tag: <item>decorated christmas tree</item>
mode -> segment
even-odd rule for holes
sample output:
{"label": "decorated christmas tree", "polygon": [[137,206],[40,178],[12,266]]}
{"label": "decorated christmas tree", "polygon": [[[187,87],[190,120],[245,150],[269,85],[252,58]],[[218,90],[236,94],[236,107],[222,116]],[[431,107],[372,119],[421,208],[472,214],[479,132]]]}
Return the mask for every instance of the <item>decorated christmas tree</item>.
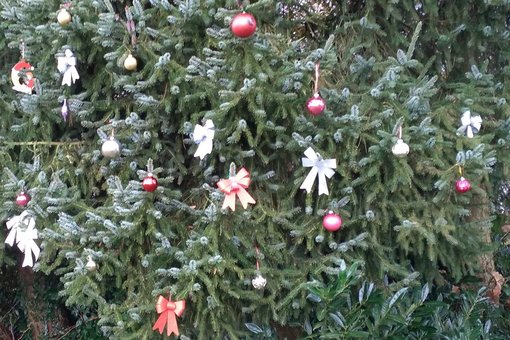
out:
{"label": "decorated christmas tree", "polygon": [[[469,2],[463,6],[443,2],[323,1],[166,1],[2,1],[3,57],[0,100],[3,116],[0,128],[0,161],[4,167],[1,211],[5,243],[0,255],[4,270],[34,275],[25,285],[49,285],[78,323],[90,323],[106,338],[159,338],[157,331],[193,339],[246,337],[263,330],[295,337],[308,331],[314,305],[307,299],[309,285],[320,285],[334,279],[347,263],[360,260],[365,274],[376,282],[419,279],[437,285],[479,272],[481,256],[489,250],[492,205],[499,179],[505,176],[509,125],[505,83],[508,65],[506,14],[510,5]],[[45,331],[31,329],[35,339]]]}

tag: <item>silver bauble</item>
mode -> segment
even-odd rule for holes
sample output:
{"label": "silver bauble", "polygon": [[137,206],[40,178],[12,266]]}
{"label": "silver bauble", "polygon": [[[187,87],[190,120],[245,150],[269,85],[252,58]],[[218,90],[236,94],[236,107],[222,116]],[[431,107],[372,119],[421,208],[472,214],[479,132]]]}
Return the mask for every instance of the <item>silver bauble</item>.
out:
{"label": "silver bauble", "polygon": [[88,260],[85,266],[88,271],[95,271],[97,269],[97,265],[93,259],[89,255]]}
{"label": "silver bauble", "polygon": [[255,289],[263,289],[266,285],[267,281],[264,277],[259,274],[258,273],[254,279],[252,279],[252,284]]}
{"label": "silver bauble", "polygon": [[58,23],[62,26],[64,26],[70,23],[71,21],[71,14],[64,8],[59,11],[57,15],[57,19]]}
{"label": "silver bauble", "polygon": [[137,66],[137,62],[136,58],[133,57],[132,54],[129,54],[125,60],[124,63],[125,70],[126,69],[130,71],[136,70]]}
{"label": "silver bauble", "polygon": [[396,143],[392,148],[392,152],[395,156],[400,157],[405,157],[409,152],[409,147],[402,139],[398,139]]}
{"label": "silver bauble", "polygon": [[121,145],[115,138],[111,137],[106,141],[102,144],[102,146],[101,151],[103,156],[109,158],[115,158],[119,157],[121,150]]}

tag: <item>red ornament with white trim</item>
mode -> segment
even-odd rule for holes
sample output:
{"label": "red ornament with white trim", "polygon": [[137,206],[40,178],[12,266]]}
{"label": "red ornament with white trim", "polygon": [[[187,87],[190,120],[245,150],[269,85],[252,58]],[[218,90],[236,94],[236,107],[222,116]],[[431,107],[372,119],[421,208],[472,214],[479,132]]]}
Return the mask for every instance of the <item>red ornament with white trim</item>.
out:
{"label": "red ornament with white trim", "polygon": [[234,16],[230,25],[231,30],[234,35],[240,38],[248,38],[256,31],[257,25],[255,17],[250,13],[243,12]]}
{"label": "red ornament with white trim", "polygon": [[337,231],[341,228],[342,224],[342,220],[340,216],[332,211],[329,211],[323,218],[323,227],[328,231],[332,232]]}
{"label": "red ornament with white trim", "polygon": [[143,179],[142,183],[142,187],[143,187],[145,191],[152,192],[156,190],[158,186],[158,182],[156,178],[155,177],[154,178],[152,173],[149,173],[148,176]]}
{"label": "red ornament with white trim", "polygon": [[31,199],[29,195],[24,192],[20,192],[17,196],[15,201],[17,205],[23,207],[27,205],[30,201]]}
{"label": "red ornament with white trim", "polygon": [[455,188],[456,192],[459,193],[464,193],[468,192],[471,188],[471,184],[466,178],[462,177],[460,177],[460,179],[456,181]]}

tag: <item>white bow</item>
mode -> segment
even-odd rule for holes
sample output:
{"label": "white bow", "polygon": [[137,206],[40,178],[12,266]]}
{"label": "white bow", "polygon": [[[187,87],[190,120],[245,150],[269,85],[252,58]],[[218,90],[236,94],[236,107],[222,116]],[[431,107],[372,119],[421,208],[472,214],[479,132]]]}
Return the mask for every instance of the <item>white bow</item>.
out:
{"label": "white bow", "polygon": [[76,58],[71,50],[67,49],[64,51],[65,57],[58,57],[58,62],[57,67],[60,73],[63,73],[62,85],[66,85],[70,86],[75,83],[76,80],[80,78],[76,68],[77,63]]}
{"label": "white bow", "polygon": [[481,127],[482,119],[479,115],[475,116],[471,116],[471,112],[468,110],[463,113],[463,114],[461,118],[461,123],[462,125],[460,129],[462,131],[466,134],[468,138],[473,138],[474,134],[478,133]]}
{"label": "white bow", "polygon": [[7,228],[11,230],[5,241],[8,245],[13,246],[15,241],[20,250],[25,254],[24,260],[22,265],[23,267],[28,266],[33,267],[32,253],[37,261],[40,253],[40,250],[34,240],[38,238],[38,234],[35,225],[35,220],[33,216],[25,210],[18,216],[13,217],[6,222]]}
{"label": "white bow", "polygon": [[310,192],[316,177],[318,176],[319,188],[319,195],[325,194],[329,196],[329,192],[327,187],[326,178],[330,178],[334,175],[336,167],[336,159],[324,159],[310,147],[304,152],[306,157],[302,159],[302,165],[305,167],[312,167],[312,168],[299,189],[305,189],[308,193]]}
{"label": "white bow", "polygon": [[18,234],[18,244],[17,242],[18,247],[25,255],[22,267],[28,266],[32,267],[34,263],[32,257],[33,253],[36,262],[40,254],[40,250],[38,246],[34,240],[38,238],[38,233],[34,226],[30,226],[24,231],[19,231]]}
{"label": "white bow", "polygon": [[5,241],[5,242],[11,246],[13,246],[16,239],[19,239],[19,235],[21,232],[20,227],[23,227],[27,229],[35,227],[35,221],[32,215],[25,210],[19,216],[15,216],[10,219],[6,222],[6,226],[10,231]]}
{"label": "white bow", "polygon": [[198,123],[195,127],[193,134],[193,141],[199,145],[193,157],[199,157],[202,159],[208,154],[212,152],[214,133],[215,135],[214,125],[212,120],[209,119],[205,121],[203,126],[199,125]]}

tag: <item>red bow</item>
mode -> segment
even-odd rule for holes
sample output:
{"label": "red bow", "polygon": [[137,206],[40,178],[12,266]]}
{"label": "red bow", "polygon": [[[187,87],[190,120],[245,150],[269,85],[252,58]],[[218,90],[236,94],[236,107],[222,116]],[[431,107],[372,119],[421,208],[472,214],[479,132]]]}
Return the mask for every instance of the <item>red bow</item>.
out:
{"label": "red bow", "polygon": [[185,300],[183,300],[172,302],[170,296],[169,301],[160,295],[156,304],[156,310],[160,315],[153,327],[153,331],[154,330],[158,329],[161,335],[166,323],[167,325],[167,336],[170,336],[173,332],[177,336],[179,336],[179,333],[177,325],[176,316],[181,316],[185,309]]}
{"label": "red bow", "polygon": [[225,198],[223,204],[222,209],[229,207],[233,211],[235,211],[235,197],[237,193],[237,195],[244,209],[246,209],[249,203],[255,204],[256,202],[250,194],[245,190],[249,185],[251,181],[249,177],[249,173],[246,169],[242,168],[235,176],[227,179],[220,180],[217,184],[218,188],[225,194]]}

